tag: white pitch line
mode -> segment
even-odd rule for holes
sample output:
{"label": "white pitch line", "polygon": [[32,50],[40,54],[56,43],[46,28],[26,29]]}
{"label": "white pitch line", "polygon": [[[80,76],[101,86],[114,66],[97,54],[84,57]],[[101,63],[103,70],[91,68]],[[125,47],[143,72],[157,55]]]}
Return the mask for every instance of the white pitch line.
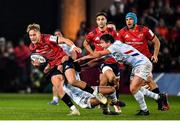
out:
{"label": "white pitch line", "polygon": [[164,75],[164,73],[162,73],[153,80],[156,82],[158,82]]}
{"label": "white pitch line", "polygon": [[178,92],[177,96],[180,96],[180,92]]}

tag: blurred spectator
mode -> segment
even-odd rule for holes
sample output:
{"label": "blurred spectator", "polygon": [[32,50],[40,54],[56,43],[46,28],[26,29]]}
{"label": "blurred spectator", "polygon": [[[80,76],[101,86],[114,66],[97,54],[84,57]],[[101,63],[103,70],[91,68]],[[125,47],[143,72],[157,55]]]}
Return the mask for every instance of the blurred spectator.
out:
{"label": "blurred spectator", "polygon": [[16,61],[18,68],[17,67],[18,76],[20,83],[20,88],[23,89],[29,89],[31,87],[30,76],[30,61],[29,56],[30,58],[30,52],[29,48],[25,45],[23,40],[20,40],[18,45],[19,46],[15,47],[14,52],[16,57]]}
{"label": "blurred spectator", "polygon": [[6,43],[6,39],[4,37],[0,37],[0,57],[4,56]]}
{"label": "blurred spectator", "polygon": [[166,26],[163,18],[160,18],[158,26],[155,28],[155,32],[161,36],[161,38],[162,36],[164,40],[167,41],[169,40],[169,31],[167,27],[168,26]]}
{"label": "blurred spectator", "polygon": [[1,91],[5,91],[9,92],[16,91],[17,89],[17,84],[16,86],[17,78],[17,70],[16,72],[17,67],[15,62],[14,53],[14,49],[11,41],[5,41],[7,40],[3,37],[1,37],[0,40],[0,75],[1,79],[0,83],[1,87],[0,89]]}
{"label": "blurred spectator", "polygon": [[143,13],[141,20],[141,24],[144,25],[145,25],[153,31],[154,31],[155,28],[158,23],[158,21],[155,17],[151,16],[148,12],[148,10],[145,10]]}
{"label": "blurred spectator", "polygon": [[78,38],[80,36],[84,36],[87,32],[87,26],[85,21],[82,21],[80,25],[80,27],[77,33],[76,37]]}

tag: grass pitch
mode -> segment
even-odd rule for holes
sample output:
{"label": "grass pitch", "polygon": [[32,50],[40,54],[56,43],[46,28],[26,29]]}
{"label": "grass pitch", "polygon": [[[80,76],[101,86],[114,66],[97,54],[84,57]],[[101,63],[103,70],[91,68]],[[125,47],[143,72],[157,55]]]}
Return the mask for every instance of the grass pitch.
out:
{"label": "grass pitch", "polygon": [[70,110],[69,110],[65,104],[61,101],[60,102],[58,106],[52,106],[47,104],[52,98],[52,94],[0,94],[0,120],[180,120],[180,97],[176,97],[176,96],[169,97],[169,101],[172,108],[168,111],[163,112],[157,110],[157,105],[155,101],[151,99],[147,98],[146,99],[147,104],[150,111],[150,115],[148,116],[135,116],[135,114],[139,109],[138,105],[132,95],[124,95],[120,96],[121,100],[125,101],[127,105],[126,107],[122,108],[122,114],[121,114],[117,116],[106,116],[102,114],[101,110],[97,108],[93,109],[82,109],[79,107],[81,114],[80,116],[67,116]]}

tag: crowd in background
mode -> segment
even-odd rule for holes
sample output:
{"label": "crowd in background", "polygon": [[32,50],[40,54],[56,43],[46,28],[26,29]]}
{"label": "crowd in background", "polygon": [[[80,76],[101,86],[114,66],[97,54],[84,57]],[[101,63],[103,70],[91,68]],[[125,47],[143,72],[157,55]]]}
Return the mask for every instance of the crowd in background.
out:
{"label": "crowd in background", "polygon": [[[137,13],[138,19],[138,24],[146,26],[150,28],[158,37],[161,43],[161,46],[159,55],[159,59],[158,63],[154,66],[154,72],[179,72],[180,70],[180,17],[180,2],[177,1],[179,0],[114,0],[113,4],[109,6],[109,8],[102,10],[108,13],[108,21],[112,22],[116,25],[117,31],[124,27],[125,25],[125,16],[127,12],[131,11]],[[85,22],[82,22],[82,23],[78,32],[76,42],[78,46],[83,48],[82,43],[84,39],[85,33],[86,33],[91,29],[87,29]],[[149,46],[151,50],[151,42]]]}
{"label": "crowd in background", "polygon": [[[109,6],[110,7],[103,10],[103,11],[107,12],[108,16],[108,20],[112,22],[116,25],[117,31],[121,29],[121,28],[125,26],[125,14],[130,11],[137,13],[138,17],[138,24],[144,25],[150,28],[158,37],[161,43],[161,47],[160,52],[158,58],[159,59],[158,63],[154,65],[154,72],[180,72],[180,12],[180,2],[177,0],[114,0],[113,4]],[[31,89],[35,88],[39,88],[43,85],[38,81],[43,79],[42,73],[37,70],[32,68],[29,57],[30,56],[30,52],[28,48],[28,45],[24,44],[24,40],[19,40],[19,43],[14,47],[12,41],[7,41],[4,37],[0,37],[0,70],[1,86],[0,91],[11,91],[24,90],[31,92]],[[82,55],[85,55],[87,53],[83,47],[82,43],[83,43],[86,33],[90,31],[93,26],[89,27],[86,26],[86,22],[82,22],[78,31],[76,39],[74,41],[77,46],[81,47],[83,51]],[[151,49],[151,44],[149,46]]]}

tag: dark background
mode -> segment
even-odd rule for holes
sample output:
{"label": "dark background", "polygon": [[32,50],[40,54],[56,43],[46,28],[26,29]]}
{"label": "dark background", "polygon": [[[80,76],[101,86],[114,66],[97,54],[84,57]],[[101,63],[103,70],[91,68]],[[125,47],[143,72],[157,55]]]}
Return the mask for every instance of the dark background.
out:
{"label": "dark background", "polygon": [[51,33],[55,28],[58,24],[57,10],[58,6],[58,0],[0,0],[0,16],[1,14],[0,21],[0,36],[4,36],[7,40],[16,40],[22,37],[23,37],[26,32],[26,28],[28,24],[35,22],[36,23],[40,23],[42,28],[42,31],[47,33]]}

